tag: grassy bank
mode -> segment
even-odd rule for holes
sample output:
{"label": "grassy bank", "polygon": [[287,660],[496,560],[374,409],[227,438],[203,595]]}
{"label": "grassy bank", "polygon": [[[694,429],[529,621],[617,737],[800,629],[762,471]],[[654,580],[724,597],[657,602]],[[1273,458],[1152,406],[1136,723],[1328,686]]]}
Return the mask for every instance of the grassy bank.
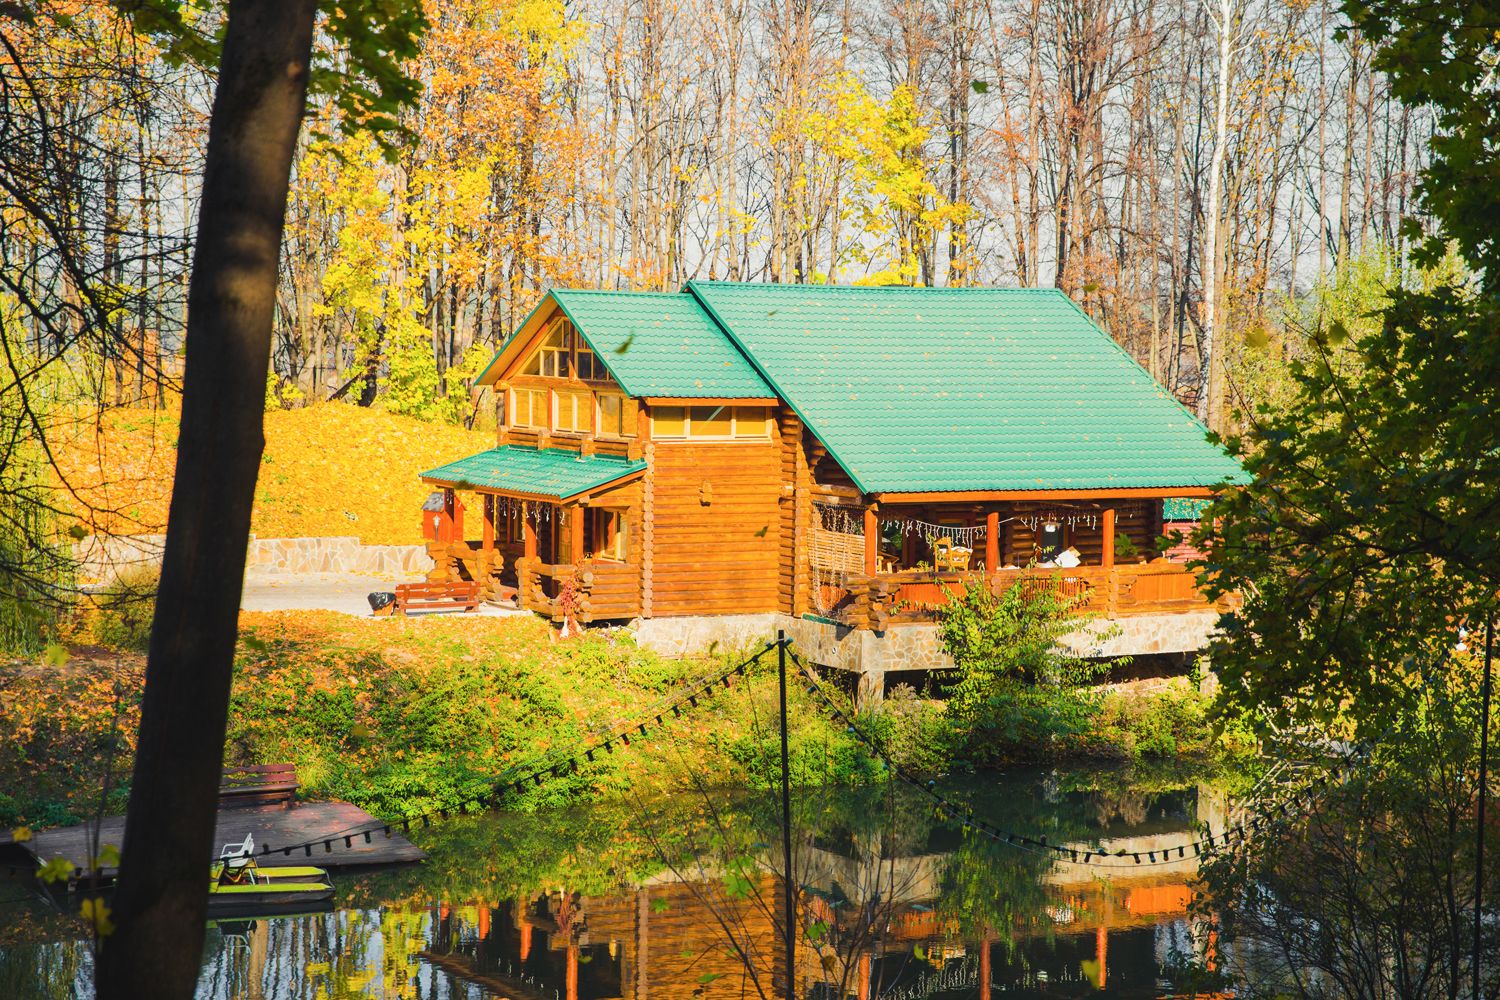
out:
{"label": "grassy bank", "polygon": [[[331,612],[244,613],[225,758],[230,763],[295,762],[306,798],[342,798],[391,817],[478,802],[497,775],[556,751],[578,748],[599,728],[642,720],[668,694],[743,657],[743,653],[677,660],[639,649],[621,632],[560,641],[545,622],[531,618],[358,619]],[[117,813],[124,805],[144,670],[140,654],[107,654],[96,648],[63,661],[0,667],[0,824],[50,825],[75,821],[100,809]],[[676,790],[693,783],[767,785],[779,774],[775,664],[769,656],[746,677],[662,725],[618,751],[508,799],[506,804],[527,809],[624,794]],[[1147,697],[1108,695],[1095,699],[1091,724],[1044,742],[1017,743],[1005,758],[1012,761],[1081,758],[1113,760],[1212,756],[1222,748],[1206,720],[1206,702],[1186,686]],[[841,724],[831,719],[794,683],[790,703],[793,780],[801,784],[861,783],[878,771]],[[906,767],[933,774],[967,766],[940,704],[903,689],[886,700],[878,715],[863,719]]]}
{"label": "grassy bank", "polygon": [[[581,746],[594,728],[637,720],[664,695],[743,657],[739,654],[673,661],[636,648],[628,639],[597,634],[560,642],[545,622],[530,618],[357,619],[331,612],[244,613],[225,757],[231,763],[295,762],[305,797],[346,799],[387,817],[475,802],[496,775],[553,751]],[[74,821],[97,810],[108,773],[108,812],[122,808],[144,673],[140,655],[95,653],[62,663],[11,665],[0,672],[0,823],[46,825]],[[509,805],[530,808],[633,790],[652,792],[700,779],[714,783],[763,782],[779,757],[773,660],[704,700],[696,708],[567,776],[512,796]],[[799,782],[860,781],[871,769],[844,731],[815,712],[801,689],[793,689],[791,738],[794,776]]]}

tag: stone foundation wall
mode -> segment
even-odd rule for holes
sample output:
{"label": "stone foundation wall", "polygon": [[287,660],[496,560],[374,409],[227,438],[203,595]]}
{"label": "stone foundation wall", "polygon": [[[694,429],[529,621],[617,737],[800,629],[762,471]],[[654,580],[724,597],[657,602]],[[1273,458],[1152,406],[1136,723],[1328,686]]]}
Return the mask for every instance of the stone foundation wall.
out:
{"label": "stone foundation wall", "polygon": [[[251,539],[247,549],[246,572],[258,574],[297,574],[320,573],[387,574],[422,577],[432,569],[433,561],[422,545],[362,545],[355,536]],[[75,544],[72,548],[80,582],[87,584],[106,583],[132,571],[158,569],[161,563],[165,535],[91,536]]]}
{"label": "stone foundation wall", "polygon": [[664,656],[677,657],[704,654],[711,646],[721,650],[749,649],[774,640],[777,630],[790,620],[787,616],[771,613],[759,614],[708,616],[684,616],[636,619],[629,627],[634,634],[637,644]]}
{"label": "stone foundation wall", "polygon": [[[844,670],[863,675],[872,687],[888,673],[951,669],[954,663],[942,647],[936,624],[905,624],[880,632],[852,629],[829,622],[776,614],[733,616],[693,616],[637,620],[632,627],[640,644],[664,655],[679,656],[705,652],[713,643],[722,648],[744,648],[772,638],[778,629],[785,630],[799,652],[820,667]],[[1061,640],[1070,651],[1085,658],[1112,658],[1131,655],[1193,653],[1205,648],[1217,624],[1216,611],[1146,615],[1094,622]]]}
{"label": "stone foundation wall", "polygon": [[247,550],[247,573],[325,573],[426,575],[433,567],[433,562],[424,545],[363,545],[354,537],[301,537],[273,539],[252,539]]}

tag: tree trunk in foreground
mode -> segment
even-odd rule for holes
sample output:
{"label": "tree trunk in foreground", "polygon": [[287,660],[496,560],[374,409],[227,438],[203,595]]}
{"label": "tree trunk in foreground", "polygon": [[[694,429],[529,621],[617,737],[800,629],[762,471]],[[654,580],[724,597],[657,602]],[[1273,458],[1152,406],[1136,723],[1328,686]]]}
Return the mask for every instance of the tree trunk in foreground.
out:
{"label": "tree trunk in foreground", "polygon": [[100,998],[190,998],[195,990],[204,938],[208,860],[211,856],[241,590],[253,496],[263,444],[263,410],[279,252],[290,170],[305,100],[315,7],[314,0],[231,0],[210,129],[190,290],[179,446],[160,585],[151,637],[139,742],[127,815],[120,875],[113,902],[115,931],[103,941],[96,986]]}

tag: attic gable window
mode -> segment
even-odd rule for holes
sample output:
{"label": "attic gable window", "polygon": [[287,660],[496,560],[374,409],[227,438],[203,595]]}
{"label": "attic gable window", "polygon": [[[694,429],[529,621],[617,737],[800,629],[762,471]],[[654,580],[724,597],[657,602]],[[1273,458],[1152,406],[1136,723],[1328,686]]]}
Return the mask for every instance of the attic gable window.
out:
{"label": "attic gable window", "polygon": [[608,379],[608,375],[603,364],[598,358],[588,347],[581,337],[577,337],[574,373],[576,378],[588,381],[603,381]]}
{"label": "attic gable window", "polygon": [[567,376],[568,368],[568,333],[569,325],[564,321],[554,325],[542,343],[523,370],[523,374],[562,378]]}

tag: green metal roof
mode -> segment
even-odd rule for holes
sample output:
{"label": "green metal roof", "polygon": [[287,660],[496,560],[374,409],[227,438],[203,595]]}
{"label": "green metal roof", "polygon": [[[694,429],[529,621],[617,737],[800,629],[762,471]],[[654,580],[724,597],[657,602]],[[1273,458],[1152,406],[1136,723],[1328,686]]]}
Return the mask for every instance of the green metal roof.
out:
{"label": "green metal roof", "polygon": [[536,449],[513,446],[503,446],[475,454],[421,473],[422,480],[463,489],[488,489],[564,500],[645,470],[645,461],[595,455],[581,458],[578,452],[562,449]]}
{"label": "green metal roof", "polygon": [[570,290],[554,290],[551,294],[621,387],[632,397],[656,397],[775,398],[773,391],[692,297],[683,294]]}
{"label": "green metal roof", "polygon": [[690,282],[687,287],[865,492],[1209,487],[1245,478],[1237,462],[1207,440],[1203,426],[1064,294],[1057,290],[889,288]]}

